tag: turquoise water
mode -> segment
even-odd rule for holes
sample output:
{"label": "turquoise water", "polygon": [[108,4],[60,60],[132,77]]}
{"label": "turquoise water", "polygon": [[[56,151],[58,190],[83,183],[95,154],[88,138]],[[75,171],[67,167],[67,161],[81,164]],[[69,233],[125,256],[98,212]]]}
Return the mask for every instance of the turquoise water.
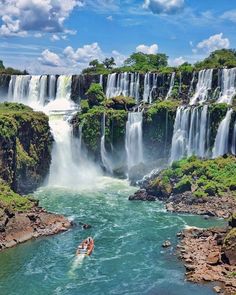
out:
{"label": "turquoise water", "polygon": [[[77,225],[67,232],[55,236],[38,239],[8,250],[0,254],[0,295],[46,295],[129,294],[172,295],[207,295],[214,294],[210,286],[203,286],[189,283],[184,280],[184,268],[175,255],[174,247],[162,249],[161,244],[167,239],[171,239],[173,247],[177,242],[176,233],[187,226],[194,226],[207,227],[215,224],[215,220],[205,220],[201,217],[186,215],[171,214],[165,211],[163,205],[158,202],[131,202],[126,199],[135,189],[123,181],[106,178],[101,178],[96,187],[92,189],[76,190],[57,188],[43,188],[35,194],[41,205],[54,212],[62,213],[75,221]],[[91,257],[87,257],[80,261],[74,256],[78,243],[89,235],[94,236],[95,248]],[[92,228],[84,231],[79,225],[79,221],[91,224]]]}

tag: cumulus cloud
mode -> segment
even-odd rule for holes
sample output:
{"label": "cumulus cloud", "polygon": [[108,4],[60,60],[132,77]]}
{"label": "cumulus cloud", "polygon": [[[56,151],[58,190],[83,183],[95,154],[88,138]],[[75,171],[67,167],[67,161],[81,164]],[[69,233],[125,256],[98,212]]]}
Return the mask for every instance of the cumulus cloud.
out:
{"label": "cumulus cloud", "polygon": [[153,44],[149,46],[147,45],[141,44],[136,47],[136,52],[141,52],[147,54],[156,54],[158,51],[158,46],[157,44]]}
{"label": "cumulus cloud", "polygon": [[169,60],[169,64],[172,66],[177,67],[181,65],[187,61],[181,56],[179,57],[178,57],[172,60]]}
{"label": "cumulus cloud", "polygon": [[46,49],[41,53],[41,57],[38,58],[38,59],[41,63],[42,64],[47,66],[56,67],[62,66],[63,63],[62,62],[60,57],[56,53],[49,51],[51,50]]}
{"label": "cumulus cloud", "polygon": [[116,65],[119,66],[123,65],[124,61],[127,59],[127,56],[122,54],[119,52],[115,50],[112,51],[112,56],[114,57]]}
{"label": "cumulus cloud", "polygon": [[208,53],[209,53],[216,50],[224,48],[229,48],[230,44],[230,42],[228,38],[223,38],[223,33],[218,34],[214,35],[213,35],[206,39],[198,43],[195,49],[193,49],[194,54],[195,53],[200,50],[202,50]]}
{"label": "cumulus cloud", "polygon": [[0,15],[2,22],[0,29],[0,35],[5,36],[26,36],[28,32],[33,31],[47,32],[51,33],[62,32],[64,31],[64,22],[69,16],[75,7],[83,6],[83,2],[80,0],[13,0],[2,0],[0,3]]}
{"label": "cumulus cloud", "polygon": [[100,60],[104,58],[104,56],[100,47],[96,41],[95,43],[89,44],[79,48],[75,50],[70,46],[66,47],[63,52],[64,55],[68,60],[69,61],[76,64],[78,63],[82,64],[86,64],[90,62],[91,60],[96,59]]}
{"label": "cumulus cloud", "polygon": [[143,8],[151,10],[154,14],[174,14],[182,10],[184,6],[184,0],[144,0]]}

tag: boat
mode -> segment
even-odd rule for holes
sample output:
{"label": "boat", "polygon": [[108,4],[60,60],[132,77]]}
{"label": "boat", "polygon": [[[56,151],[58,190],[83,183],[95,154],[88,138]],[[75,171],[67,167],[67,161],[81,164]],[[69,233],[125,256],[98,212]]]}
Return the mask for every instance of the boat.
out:
{"label": "boat", "polygon": [[85,255],[90,256],[94,248],[94,241],[92,237],[88,237],[87,239],[83,240],[81,244],[78,247],[76,253],[76,255]]}

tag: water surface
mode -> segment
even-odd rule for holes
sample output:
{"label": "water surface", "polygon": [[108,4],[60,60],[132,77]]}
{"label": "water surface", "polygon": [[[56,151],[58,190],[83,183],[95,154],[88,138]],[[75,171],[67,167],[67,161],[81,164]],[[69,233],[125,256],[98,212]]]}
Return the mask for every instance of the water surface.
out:
{"label": "water surface", "polygon": [[[67,232],[51,237],[43,238],[28,242],[17,247],[0,253],[0,295],[51,295],[130,294],[165,295],[209,295],[214,294],[210,287],[188,283],[184,279],[184,267],[175,255],[174,247],[177,242],[176,233],[187,226],[207,227],[215,224],[215,220],[206,220],[197,216],[172,214],[165,211],[163,204],[156,202],[131,202],[127,200],[128,196],[137,189],[129,186],[127,182],[108,178],[101,178],[91,189],[77,190],[62,188],[43,188],[34,194],[40,200],[40,204],[49,210],[64,214],[75,221],[78,225]],[[78,243],[91,234],[95,240],[95,249],[91,257],[86,257],[83,261],[76,260],[75,253]],[[164,250],[161,246],[166,239],[171,239],[173,247]],[[93,228],[83,231],[78,222],[85,222],[91,224]]]}

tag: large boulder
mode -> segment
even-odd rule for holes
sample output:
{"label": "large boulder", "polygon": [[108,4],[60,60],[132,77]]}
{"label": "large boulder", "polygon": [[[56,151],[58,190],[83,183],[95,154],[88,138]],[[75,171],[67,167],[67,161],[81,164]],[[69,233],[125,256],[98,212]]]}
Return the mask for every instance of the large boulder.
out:
{"label": "large boulder", "polygon": [[236,265],[236,228],[234,228],[229,231],[224,240],[224,241],[223,245],[222,250],[224,254],[228,260],[230,265]]}

